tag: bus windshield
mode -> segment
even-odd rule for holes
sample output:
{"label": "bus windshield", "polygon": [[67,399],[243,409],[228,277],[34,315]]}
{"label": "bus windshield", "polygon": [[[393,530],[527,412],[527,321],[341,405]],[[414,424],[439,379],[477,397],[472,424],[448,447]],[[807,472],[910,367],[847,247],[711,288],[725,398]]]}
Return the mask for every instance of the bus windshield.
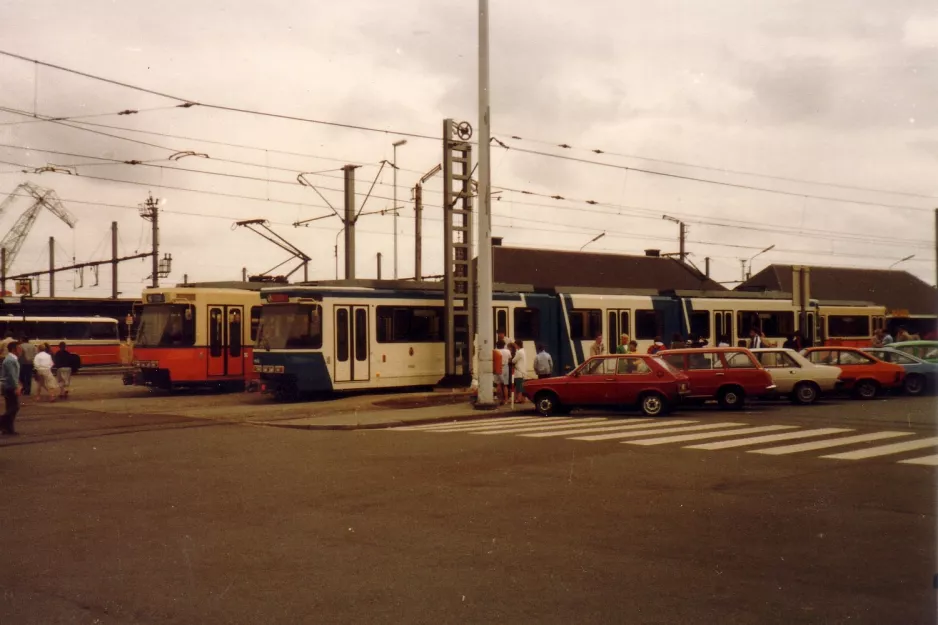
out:
{"label": "bus windshield", "polygon": [[135,345],[139,347],[170,347],[191,346],[195,344],[195,317],[193,309],[188,305],[161,304],[157,305],[144,305],[138,330]]}
{"label": "bus windshield", "polygon": [[296,304],[269,304],[262,307],[261,320],[255,345],[256,349],[284,349],[295,348],[318,349],[322,347],[322,308],[318,305]]}

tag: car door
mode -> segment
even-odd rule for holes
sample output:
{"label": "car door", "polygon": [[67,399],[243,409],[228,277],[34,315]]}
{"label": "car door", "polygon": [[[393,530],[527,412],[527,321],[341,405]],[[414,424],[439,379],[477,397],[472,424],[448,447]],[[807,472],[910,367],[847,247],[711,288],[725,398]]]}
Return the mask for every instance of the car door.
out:
{"label": "car door", "polygon": [[725,380],[739,383],[748,394],[760,394],[765,392],[768,384],[772,383],[770,375],[763,369],[759,368],[748,352],[727,352],[720,354],[726,366],[726,373]]}
{"label": "car door", "polygon": [[726,375],[725,369],[717,353],[701,351],[687,355],[685,372],[690,379],[691,395],[697,397],[711,397],[715,396]]}
{"label": "car door", "polygon": [[593,357],[571,375],[563,391],[565,397],[561,397],[561,401],[568,404],[584,406],[593,405],[602,405],[613,402],[610,398],[615,384],[616,356]]}
{"label": "car door", "polygon": [[614,403],[621,405],[633,405],[637,403],[639,393],[648,387],[650,383],[656,381],[657,377],[652,369],[643,357],[623,357],[618,359],[616,377],[616,382],[614,390]]}

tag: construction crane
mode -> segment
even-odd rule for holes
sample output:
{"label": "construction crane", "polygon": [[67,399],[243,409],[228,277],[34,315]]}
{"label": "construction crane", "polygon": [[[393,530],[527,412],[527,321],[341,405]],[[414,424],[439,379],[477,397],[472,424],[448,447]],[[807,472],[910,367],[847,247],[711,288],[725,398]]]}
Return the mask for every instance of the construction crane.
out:
{"label": "construction crane", "polygon": [[40,187],[29,182],[25,182],[18,185],[14,190],[0,205],[0,219],[4,215],[9,207],[20,197],[30,197],[34,203],[17,220],[10,231],[0,241],[0,249],[6,250],[3,274],[6,275],[23,245],[27,236],[43,208],[47,209],[68,225],[72,229],[78,221],[64,206],[54,190]]}

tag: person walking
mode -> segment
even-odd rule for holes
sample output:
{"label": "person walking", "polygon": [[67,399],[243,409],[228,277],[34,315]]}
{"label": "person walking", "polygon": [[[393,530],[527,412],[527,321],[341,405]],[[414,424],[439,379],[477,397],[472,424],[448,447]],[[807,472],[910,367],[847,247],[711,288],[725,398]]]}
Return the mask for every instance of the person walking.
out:
{"label": "person walking", "polygon": [[544,344],[537,344],[537,353],[534,362],[534,370],[539,379],[547,378],[552,376],[553,364],[551,355],[546,350]]}
{"label": "person walking", "polygon": [[54,402],[58,394],[59,387],[52,372],[54,361],[51,353],[51,349],[48,344],[43,344],[34,359],[34,368],[37,384],[37,401],[42,401],[43,391],[48,392],[48,402]]}
{"label": "person walking", "polygon": [[512,376],[514,385],[515,403],[524,403],[523,388],[527,367],[527,363],[525,351],[521,340],[515,343],[516,349],[512,361],[514,368]]}
{"label": "person walking", "polygon": [[0,366],[0,391],[4,396],[5,410],[0,420],[0,430],[3,434],[13,436],[17,435],[14,425],[15,419],[19,410],[19,396],[21,392],[19,355],[20,348],[16,340],[7,344],[8,353]]}
{"label": "person walking", "polygon": [[628,347],[630,342],[630,338],[628,334],[621,334],[620,341],[616,351],[617,354],[623,354],[628,353]]}
{"label": "person walking", "polygon": [[71,377],[73,371],[72,366],[75,356],[71,352],[67,351],[65,342],[59,342],[58,351],[54,354],[53,361],[56,374],[56,380],[60,389],[60,398],[64,399],[68,397]]}
{"label": "person walking", "polygon": [[36,346],[29,342],[28,338],[25,335],[19,345],[20,380],[20,384],[22,388],[22,395],[27,396],[31,395],[34,367],[34,359],[37,354],[37,350]]}
{"label": "person walking", "polygon": [[590,356],[598,356],[603,354],[605,350],[604,351],[603,339],[602,334],[598,334],[595,338],[595,341],[591,344],[590,349]]}

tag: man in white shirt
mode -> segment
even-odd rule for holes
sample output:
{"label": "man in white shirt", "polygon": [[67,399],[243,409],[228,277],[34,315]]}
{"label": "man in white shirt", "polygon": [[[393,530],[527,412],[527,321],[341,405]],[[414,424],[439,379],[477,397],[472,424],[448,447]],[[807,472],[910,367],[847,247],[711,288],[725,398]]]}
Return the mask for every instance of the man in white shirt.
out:
{"label": "man in white shirt", "polygon": [[34,357],[33,364],[38,384],[37,395],[37,399],[41,401],[43,393],[46,390],[49,396],[48,401],[54,402],[58,393],[59,388],[55,378],[52,373],[52,369],[54,362],[49,347],[46,343]]}
{"label": "man in white shirt", "polygon": [[750,329],[750,349],[755,349],[764,347],[763,342],[758,330],[755,328]]}
{"label": "man in white shirt", "polygon": [[534,361],[534,370],[539,379],[553,376],[552,375],[553,365],[552,358],[545,348],[544,344],[537,344],[537,354]]}
{"label": "man in white shirt", "polygon": [[527,365],[526,356],[522,341],[517,341],[515,354],[511,361],[514,366],[513,378],[515,395],[515,403],[524,403],[523,389],[523,385],[526,374]]}

